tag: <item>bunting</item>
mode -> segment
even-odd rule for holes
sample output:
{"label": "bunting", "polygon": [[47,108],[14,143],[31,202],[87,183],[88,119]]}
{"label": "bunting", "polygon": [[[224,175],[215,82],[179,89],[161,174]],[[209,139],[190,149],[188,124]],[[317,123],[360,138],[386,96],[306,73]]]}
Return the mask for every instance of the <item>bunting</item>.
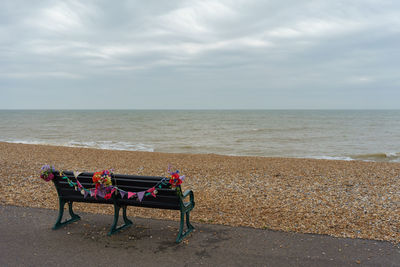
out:
{"label": "bunting", "polygon": [[168,181],[164,178],[154,186],[146,190],[138,192],[133,192],[125,191],[113,185],[93,188],[87,189],[79,182],[78,177],[82,172],[73,172],[76,180],[76,183],[71,180],[60,171],[60,177],[65,180],[66,180],[70,187],[74,187],[75,191],[80,191],[85,198],[89,195],[96,198],[97,196],[106,199],[110,199],[114,193],[116,194],[120,194],[121,198],[127,196],[127,200],[133,197],[137,197],[140,202],[142,201],[145,196],[150,196],[156,197],[157,192],[156,188],[160,188],[164,185],[168,185]]}
{"label": "bunting", "polygon": [[154,197],[156,197],[157,191],[156,189],[155,191],[155,187],[153,187],[149,189],[145,192],[151,193],[150,194]]}
{"label": "bunting", "polygon": [[142,192],[138,192],[137,195],[140,202],[141,202],[144,196],[145,192],[146,191],[140,191]]}

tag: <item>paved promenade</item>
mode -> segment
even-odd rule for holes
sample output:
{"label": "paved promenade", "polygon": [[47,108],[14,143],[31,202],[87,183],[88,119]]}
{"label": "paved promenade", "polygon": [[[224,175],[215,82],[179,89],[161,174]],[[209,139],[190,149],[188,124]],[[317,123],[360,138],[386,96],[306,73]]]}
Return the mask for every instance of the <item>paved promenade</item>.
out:
{"label": "paved promenade", "polygon": [[113,216],[81,213],[82,220],[55,231],[50,229],[57,218],[57,211],[42,209],[0,205],[0,266],[167,266],[299,266],[400,266],[400,247],[390,243],[369,240],[337,238],[317,235],[278,232],[240,227],[233,227],[193,223],[197,230],[180,244],[174,244],[179,222],[133,218],[133,226],[111,237],[106,236]]}

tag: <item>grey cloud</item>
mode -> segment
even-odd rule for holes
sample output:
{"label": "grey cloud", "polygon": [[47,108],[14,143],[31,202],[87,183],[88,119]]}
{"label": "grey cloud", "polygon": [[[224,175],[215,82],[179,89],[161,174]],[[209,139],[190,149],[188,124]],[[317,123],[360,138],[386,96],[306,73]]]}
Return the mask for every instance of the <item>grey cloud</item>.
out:
{"label": "grey cloud", "polygon": [[[47,95],[63,97],[68,103],[54,103],[50,108],[99,108],[89,101],[92,95],[99,103],[109,103],[103,108],[170,108],[169,102],[178,102],[181,108],[400,108],[394,99],[399,99],[399,59],[400,5],[395,1],[284,1],[120,1],[116,2],[104,1],[9,1],[0,2],[0,97],[6,100],[4,108],[41,108],[40,99]],[[77,101],[73,94],[80,96]]]}

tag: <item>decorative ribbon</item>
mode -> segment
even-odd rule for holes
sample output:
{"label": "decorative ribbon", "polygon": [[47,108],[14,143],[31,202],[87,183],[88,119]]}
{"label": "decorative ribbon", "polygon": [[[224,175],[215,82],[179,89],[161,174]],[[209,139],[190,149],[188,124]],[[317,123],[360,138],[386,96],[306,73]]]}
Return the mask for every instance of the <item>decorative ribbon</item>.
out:
{"label": "decorative ribbon", "polygon": [[144,191],[136,192],[131,192],[122,190],[115,186],[102,187],[98,184],[96,184],[95,188],[88,189],[84,188],[82,184],[78,181],[78,177],[81,172],[73,172],[76,180],[76,183],[71,180],[60,171],[60,175],[62,179],[66,180],[68,184],[72,187],[74,187],[76,191],[80,190],[81,194],[86,198],[90,194],[91,197],[95,197],[99,196],[105,199],[110,199],[113,193],[121,195],[121,198],[125,198],[126,194],[128,199],[132,197],[137,196],[139,201],[141,202],[145,196],[151,195],[156,198],[157,191],[156,188],[162,188],[162,185],[167,185],[166,178],[164,178],[154,186]]}

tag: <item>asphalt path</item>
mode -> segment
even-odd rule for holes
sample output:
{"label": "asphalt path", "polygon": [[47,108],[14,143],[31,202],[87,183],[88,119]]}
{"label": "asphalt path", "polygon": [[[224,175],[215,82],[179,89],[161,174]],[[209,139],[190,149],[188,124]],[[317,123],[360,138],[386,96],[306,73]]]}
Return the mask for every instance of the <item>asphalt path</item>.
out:
{"label": "asphalt path", "polygon": [[180,222],[139,218],[132,218],[134,225],[110,237],[106,236],[114,216],[83,213],[79,214],[83,219],[57,230],[51,229],[57,217],[58,212],[54,210],[0,205],[0,266],[173,266],[323,266],[400,266],[400,246],[391,243],[371,240],[338,238],[322,235],[289,233],[258,229],[194,223],[196,230],[180,244],[174,243]]}

